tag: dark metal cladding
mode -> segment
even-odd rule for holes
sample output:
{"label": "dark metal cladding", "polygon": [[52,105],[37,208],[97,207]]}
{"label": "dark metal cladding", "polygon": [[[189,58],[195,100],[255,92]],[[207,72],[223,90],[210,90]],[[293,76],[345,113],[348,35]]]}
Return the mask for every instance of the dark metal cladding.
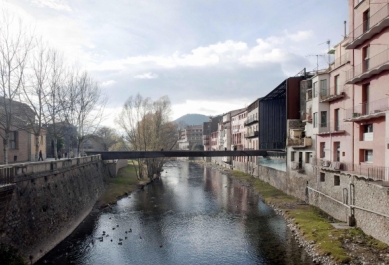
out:
{"label": "dark metal cladding", "polygon": [[89,155],[93,155],[100,154],[103,160],[123,159],[146,158],[171,157],[212,157],[235,156],[268,156],[268,151],[278,152],[282,152],[282,150],[270,150],[266,151],[262,150],[251,150],[229,151],[189,151],[183,150],[185,151],[125,151],[101,151],[85,152]]}

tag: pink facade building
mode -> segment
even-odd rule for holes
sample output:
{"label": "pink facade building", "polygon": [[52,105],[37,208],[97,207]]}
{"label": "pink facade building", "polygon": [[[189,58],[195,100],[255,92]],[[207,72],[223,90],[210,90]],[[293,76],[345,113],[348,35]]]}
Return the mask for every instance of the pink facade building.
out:
{"label": "pink facade building", "polygon": [[[231,149],[234,150],[244,150],[244,147],[247,146],[245,135],[246,133],[246,129],[245,124],[247,115],[247,111],[248,110],[244,109],[242,111],[238,113],[231,117],[232,135],[232,144]],[[234,161],[245,162],[245,158],[241,157],[234,157]]]}

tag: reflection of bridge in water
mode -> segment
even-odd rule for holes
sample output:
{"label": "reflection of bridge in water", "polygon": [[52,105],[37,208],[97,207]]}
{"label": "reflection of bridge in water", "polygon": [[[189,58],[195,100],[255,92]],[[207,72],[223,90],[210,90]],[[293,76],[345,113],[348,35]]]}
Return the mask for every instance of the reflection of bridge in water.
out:
{"label": "reflection of bridge in water", "polygon": [[224,151],[198,151],[176,150],[173,151],[87,151],[86,153],[89,155],[93,155],[100,154],[103,160],[124,159],[149,158],[157,158],[184,157],[215,157],[238,156],[261,156],[265,157],[280,156],[285,156],[285,150],[246,150]]}

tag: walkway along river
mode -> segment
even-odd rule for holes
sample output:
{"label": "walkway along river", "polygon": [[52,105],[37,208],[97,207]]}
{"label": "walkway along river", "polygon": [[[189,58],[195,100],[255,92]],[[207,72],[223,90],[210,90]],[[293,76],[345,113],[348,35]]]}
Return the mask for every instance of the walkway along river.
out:
{"label": "walkway along river", "polygon": [[111,209],[101,212],[94,212],[64,241],[40,260],[36,264],[88,264],[92,265],[119,264],[276,264],[313,264],[309,257],[296,243],[283,218],[279,216],[248,188],[212,168],[188,162],[168,162],[160,179],[121,200]]}

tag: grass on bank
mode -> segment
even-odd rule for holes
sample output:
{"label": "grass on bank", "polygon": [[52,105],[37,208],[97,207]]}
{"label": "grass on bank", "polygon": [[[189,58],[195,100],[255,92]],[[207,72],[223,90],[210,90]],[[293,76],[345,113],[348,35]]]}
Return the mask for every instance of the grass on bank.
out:
{"label": "grass on bank", "polygon": [[129,163],[126,167],[119,169],[117,177],[107,179],[108,184],[106,189],[103,195],[99,199],[99,203],[101,206],[105,206],[109,204],[114,204],[119,199],[124,196],[129,194],[135,190],[138,189],[138,185],[140,181],[138,181],[136,174],[135,167],[130,160]]}
{"label": "grass on bank", "polygon": [[246,182],[253,187],[256,192],[260,194],[263,199],[266,203],[271,204],[284,211],[287,216],[292,219],[299,228],[306,240],[313,241],[318,248],[319,254],[324,255],[331,255],[336,262],[347,263],[351,261],[351,257],[349,257],[346,251],[342,247],[343,239],[358,237],[365,245],[375,247],[379,249],[388,249],[387,245],[365,234],[361,230],[356,228],[343,230],[334,228],[330,223],[335,220],[316,207],[310,205],[302,204],[300,200],[292,196],[288,195],[265,182],[239,171],[232,171],[233,176]]}

